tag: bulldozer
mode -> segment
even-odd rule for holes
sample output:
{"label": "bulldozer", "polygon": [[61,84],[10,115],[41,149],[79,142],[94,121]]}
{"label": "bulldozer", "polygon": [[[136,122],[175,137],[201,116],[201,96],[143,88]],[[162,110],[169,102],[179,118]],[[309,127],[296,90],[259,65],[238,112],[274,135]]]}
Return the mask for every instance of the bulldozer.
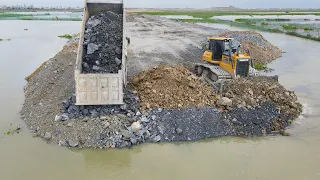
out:
{"label": "bulldozer", "polygon": [[206,43],[203,47],[203,52],[202,59],[203,63],[196,63],[194,67],[197,75],[202,77],[209,83],[213,85],[220,84],[225,81],[235,79],[242,77],[256,76],[258,73],[254,68],[254,64],[253,60],[250,55],[250,51],[246,49],[246,52],[243,52],[243,49],[240,43],[236,41],[232,38],[218,37],[208,38]]}

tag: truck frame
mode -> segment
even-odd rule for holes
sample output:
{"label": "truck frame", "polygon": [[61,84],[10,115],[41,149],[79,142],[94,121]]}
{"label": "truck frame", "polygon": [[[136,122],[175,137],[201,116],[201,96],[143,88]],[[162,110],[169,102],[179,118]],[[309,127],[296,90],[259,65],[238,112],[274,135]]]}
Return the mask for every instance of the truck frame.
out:
{"label": "truck frame", "polygon": [[123,15],[123,26],[125,25],[126,19],[124,8],[123,0],[85,0],[84,13],[82,23],[82,28],[80,36],[75,72],[74,76],[75,78],[76,105],[119,105],[123,104],[124,89],[127,84],[127,70],[126,66],[127,52],[128,41],[125,37],[126,32],[124,26],[123,29],[122,66],[122,67],[118,72],[114,74],[110,73],[102,74],[86,74],[82,73],[83,47],[85,28],[86,23],[90,16],[94,15],[100,12],[107,11],[111,11]]}

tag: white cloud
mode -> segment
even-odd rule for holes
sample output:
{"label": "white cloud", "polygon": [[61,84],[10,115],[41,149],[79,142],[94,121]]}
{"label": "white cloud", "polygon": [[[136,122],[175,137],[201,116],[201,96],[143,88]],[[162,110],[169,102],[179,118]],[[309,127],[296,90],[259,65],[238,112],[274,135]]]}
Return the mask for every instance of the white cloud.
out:
{"label": "white cloud", "polygon": [[[160,7],[158,8],[170,7],[174,8],[179,7],[183,8],[185,7],[204,8],[209,7],[228,6],[232,5],[237,7],[246,8],[281,8],[285,7],[294,8],[311,8],[320,7],[320,0],[305,0],[302,4],[301,0],[231,0],[227,1],[215,0],[125,0],[126,7],[154,7],[152,8]],[[38,6],[44,6],[42,5],[50,6],[54,5],[71,6],[82,6],[85,0],[45,0],[45,4],[43,0],[0,0],[2,4],[32,4]]]}

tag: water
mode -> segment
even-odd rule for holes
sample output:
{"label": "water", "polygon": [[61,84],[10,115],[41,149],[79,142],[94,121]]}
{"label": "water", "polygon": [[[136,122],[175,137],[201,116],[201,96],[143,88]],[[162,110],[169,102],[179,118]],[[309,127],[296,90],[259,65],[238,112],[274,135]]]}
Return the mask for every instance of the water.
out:
{"label": "water", "polygon": [[[295,90],[301,102],[307,105],[310,117],[298,119],[290,130],[293,136],[289,137],[274,137],[249,139],[237,138],[223,138],[207,140],[191,143],[159,144],[147,144],[128,150],[71,150],[48,144],[41,140],[32,138],[27,129],[23,128],[22,134],[10,136],[0,134],[0,171],[1,179],[16,180],[36,180],[40,179],[53,180],[59,179],[96,180],[138,180],[151,179],[155,180],[172,179],[214,179],[235,180],[261,179],[320,180],[320,123],[319,119],[320,111],[320,79],[317,78],[319,65],[318,56],[319,43],[312,41],[280,34],[262,33],[268,40],[286,52],[283,57],[271,63],[270,67],[276,69],[272,74],[280,74],[279,80],[287,88]],[[68,33],[77,33],[80,29],[80,22],[72,22],[10,21],[6,22],[0,21],[0,33],[3,38],[12,38],[11,41],[0,42],[0,70],[1,76],[0,96],[1,100],[0,105],[0,132],[5,132],[9,129],[19,124],[24,124],[19,118],[18,113],[23,102],[23,87],[25,83],[23,79],[45,60],[57,53],[65,42],[65,40],[57,38],[58,35]],[[209,24],[217,28],[231,28],[225,25]],[[26,33],[23,28],[30,28]],[[236,30],[243,30],[238,28],[232,28]]]}

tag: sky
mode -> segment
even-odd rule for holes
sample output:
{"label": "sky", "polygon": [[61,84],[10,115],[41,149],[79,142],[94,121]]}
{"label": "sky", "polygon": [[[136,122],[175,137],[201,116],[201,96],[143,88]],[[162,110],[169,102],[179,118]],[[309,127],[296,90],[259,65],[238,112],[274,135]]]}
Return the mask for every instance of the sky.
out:
{"label": "sky", "polygon": [[[259,0],[224,0],[226,1],[220,0],[125,0],[125,7],[132,8],[187,8],[185,7],[192,8],[198,8],[219,7],[223,7],[232,5],[233,6],[241,8],[320,8],[320,0]],[[28,5],[32,4],[35,6],[71,6],[75,7],[78,6],[82,7],[85,0],[0,0],[0,5],[15,5],[19,4],[23,5],[24,4]]]}

